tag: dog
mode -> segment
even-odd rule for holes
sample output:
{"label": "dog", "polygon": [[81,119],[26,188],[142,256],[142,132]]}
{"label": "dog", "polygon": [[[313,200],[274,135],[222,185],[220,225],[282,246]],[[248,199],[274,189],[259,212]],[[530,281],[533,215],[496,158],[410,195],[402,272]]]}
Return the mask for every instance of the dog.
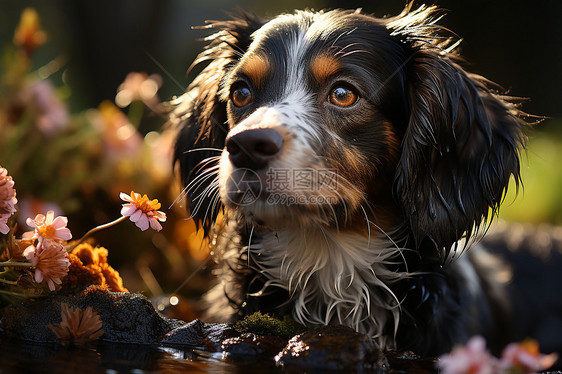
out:
{"label": "dog", "polygon": [[278,316],[290,315],[296,322],[312,326],[343,324],[368,335],[383,349],[410,350],[422,355],[440,355],[477,333],[485,336],[493,348],[508,342],[513,328],[508,288],[512,268],[478,244],[498,211],[510,183],[520,184],[520,155],[525,147],[530,120],[520,109],[520,99],[500,94],[497,86],[485,78],[465,71],[452,34],[437,24],[442,12],[434,6],[412,7],[411,3],[399,16],[380,19],[357,10],[299,11],[266,20],[243,11],[232,15],[230,20],[209,22],[204,28],[214,31],[193,66],[208,62],[183,95],[172,102],[171,121],[179,128],[175,151],[190,215],[211,239],[219,283],[205,296],[208,320],[231,322],[258,311]]}

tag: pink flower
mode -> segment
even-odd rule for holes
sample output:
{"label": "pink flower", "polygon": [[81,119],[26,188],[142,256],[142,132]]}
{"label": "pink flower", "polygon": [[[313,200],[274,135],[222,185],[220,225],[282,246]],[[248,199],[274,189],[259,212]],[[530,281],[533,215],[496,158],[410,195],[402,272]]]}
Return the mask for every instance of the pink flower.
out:
{"label": "pink flower", "polygon": [[45,212],[52,210],[56,216],[62,215],[63,211],[57,203],[43,200],[36,197],[28,196],[18,201],[18,208],[19,212],[18,217],[18,224],[22,226],[26,225],[26,221],[27,217],[34,217],[39,214]]}
{"label": "pink flower", "polygon": [[34,106],[37,113],[37,125],[39,129],[44,135],[49,136],[53,135],[65,129],[69,121],[69,116],[67,108],[63,102],[56,95],[55,89],[49,81],[42,80],[34,83],[27,87],[23,94],[24,100]]}
{"label": "pink flower", "polygon": [[46,216],[39,214],[33,219],[29,218],[25,221],[30,227],[35,228],[35,231],[31,231],[23,234],[22,238],[25,240],[34,239],[38,239],[40,243],[46,240],[58,242],[69,240],[72,238],[70,230],[66,226],[69,220],[65,217],[61,216],[54,218],[54,211],[48,211]]}
{"label": "pink flower", "polygon": [[8,219],[10,218],[12,214],[16,212],[15,204],[17,204],[16,193],[15,189],[13,188],[15,183],[11,177],[6,174],[8,174],[6,169],[0,166],[0,233],[7,234],[10,230],[10,228],[7,224]]}
{"label": "pink flower", "polygon": [[67,275],[69,269],[70,263],[67,252],[62,244],[52,241],[42,241],[38,243],[37,247],[33,246],[26,248],[23,254],[32,264],[35,268],[35,282],[40,283],[46,281],[51,291],[55,291],[55,284],[61,284],[61,278]]}
{"label": "pink flower", "polygon": [[88,118],[101,133],[104,140],[104,144],[107,152],[111,158],[118,158],[122,156],[133,157],[141,150],[143,143],[142,137],[135,128],[129,121],[126,115],[110,101],[103,101],[99,106],[97,110],[93,109],[89,110],[86,114]]}
{"label": "pink flower", "polygon": [[520,343],[511,343],[504,348],[500,364],[503,369],[511,369],[515,368],[519,369],[518,372],[525,373],[533,373],[541,370],[545,370],[549,368],[556,362],[558,358],[556,354],[545,355],[540,353],[538,343],[534,340],[528,339]]}
{"label": "pink flower", "polygon": [[116,104],[122,108],[126,107],[136,100],[142,101],[150,108],[152,108],[159,103],[157,92],[162,84],[162,79],[159,75],[155,74],[149,76],[145,73],[131,72],[127,76],[123,82],[118,88],[118,92],[115,98]]}
{"label": "pink flower", "polygon": [[450,354],[442,355],[437,363],[438,368],[440,368],[442,374],[493,374],[498,372],[498,360],[489,353],[486,348],[486,343],[484,337],[476,336],[470,339],[466,346],[455,347]]}
{"label": "pink flower", "polygon": [[161,206],[157,199],[151,201],[146,195],[142,196],[139,194],[132,191],[130,196],[124,193],[120,193],[120,198],[128,203],[123,205],[121,212],[123,216],[128,217],[143,231],[147,230],[150,227],[157,231],[161,231],[162,227],[158,221],[162,222],[166,221],[166,214],[158,210]]}

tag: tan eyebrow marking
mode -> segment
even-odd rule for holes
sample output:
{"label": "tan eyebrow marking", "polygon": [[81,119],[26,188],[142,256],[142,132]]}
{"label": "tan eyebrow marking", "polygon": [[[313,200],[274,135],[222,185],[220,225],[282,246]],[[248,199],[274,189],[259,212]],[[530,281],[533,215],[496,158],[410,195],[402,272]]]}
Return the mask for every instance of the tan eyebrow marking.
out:
{"label": "tan eyebrow marking", "polygon": [[338,72],[342,67],[342,66],[338,59],[333,56],[327,55],[319,55],[314,57],[311,63],[311,71],[314,77],[317,82],[322,82],[329,78],[332,75]]}
{"label": "tan eyebrow marking", "polygon": [[255,86],[259,86],[267,76],[271,66],[268,58],[261,55],[254,54],[249,56],[243,64],[240,71],[248,77],[252,82]]}

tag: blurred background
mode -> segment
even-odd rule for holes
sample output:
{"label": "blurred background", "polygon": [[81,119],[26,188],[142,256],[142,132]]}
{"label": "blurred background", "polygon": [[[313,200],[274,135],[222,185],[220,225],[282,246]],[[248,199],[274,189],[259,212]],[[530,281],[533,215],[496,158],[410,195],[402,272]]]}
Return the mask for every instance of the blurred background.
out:
{"label": "blurred background", "polygon": [[[0,92],[0,165],[8,169],[16,182],[22,227],[26,217],[53,209],[68,216],[74,236],[79,237],[90,228],[118,217],[120,209],[119,192],[136,191],[159,199],[169,219],[161,233],[141,232],[131,224],[110,229],[96,236],[96,242],[109,249],[109,261],[121,274],[128,290],[145,292],[149,297],[177,293],[188,299],[195,299],[208,285],[207,248],[188,221],[181,202],[168,209],[181,190],[173,178],[169,149],[174,136],[161,128],[166,119],[150,111],[151,106],[181,94],[193,77],[186,75],[187,68],[204,45],[199,39],[207,34],[203,31],[190,29],[208,19],[225,19],[224,12],[239,7],[266,17],[295,9],[360,8],[377,16],[396,15],[404,8],[405,1],[278,0],[273,2],[253,0],[164,0],[32,1],[0,0],[0,46],[2,53]],[[562,10],[562,1],[473,0],[469,2],[443,0],[436,3],[448,11],[441,23],[462,38],[461,50],[468,63],[467,68],[498,83],[513,95],[530,98],[523,108],[528,113],[548,117],[531,133],[529,148],[522,161],[524,187],[517,196],[510,190],[500,215],[502,219],[537,224],[562,224],[562,33],[559,20]],[[34,7],[40,23],[28,14],[27,26],[37,37],[25,46],[13,38],[22,13],[28,7]],[[197,307],[186,301],[182,317],[186,318]]]}

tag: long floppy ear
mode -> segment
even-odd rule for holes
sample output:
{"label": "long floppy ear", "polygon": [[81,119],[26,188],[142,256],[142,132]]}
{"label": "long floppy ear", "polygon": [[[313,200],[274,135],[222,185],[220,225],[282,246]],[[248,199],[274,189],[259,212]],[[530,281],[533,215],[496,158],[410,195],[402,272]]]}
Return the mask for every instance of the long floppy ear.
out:
{"label": "long floppy ear", "polygon": [[527,124],[523,121],[515,99],[496,94],[487,87],[488,81],[482,77],[467,73],[456,63],[457,57],[443,45],[444,39],[436,36],[437,27],[433,17],[436,7],[423,7],[389,23],[406,47],[408,61],[405,67],[411,113],[402,144],[402,152],[395,178],[396,197],[401,204],[418,248],[429,242],[443,255],[447,256],[452,245],[464,236],[468,237],[488,222],[488,218],[496,214],[512,175],[518,187],[520,180],[519,153],[527,141],[523,131]]}
{"label": "long floppy ear", "polygon": [[188,200],[187,208],[197,225],[201,224],[207,233],[221,208],[212,190],[216,179],[212,173],[218,166],[218,156],[220,156],[228,130],[226,103],[220,100],[219,93],[222,81],[229,68],[236,62],[251,43],[251,34],[263,25],[263,20],[252,14],[239,11],[226,21],[212,21],[202,28],[217,30],[217,32],[206,38],[209,43],[203,52],[199,55],[190,68],[202,62],[211,61],[189,86],[186,93],[171,103],[173,107],[170,117],[170,122],[180,128],[174,150],[174,163],[179,166],[182,182],[186,188],[184,197]]}

